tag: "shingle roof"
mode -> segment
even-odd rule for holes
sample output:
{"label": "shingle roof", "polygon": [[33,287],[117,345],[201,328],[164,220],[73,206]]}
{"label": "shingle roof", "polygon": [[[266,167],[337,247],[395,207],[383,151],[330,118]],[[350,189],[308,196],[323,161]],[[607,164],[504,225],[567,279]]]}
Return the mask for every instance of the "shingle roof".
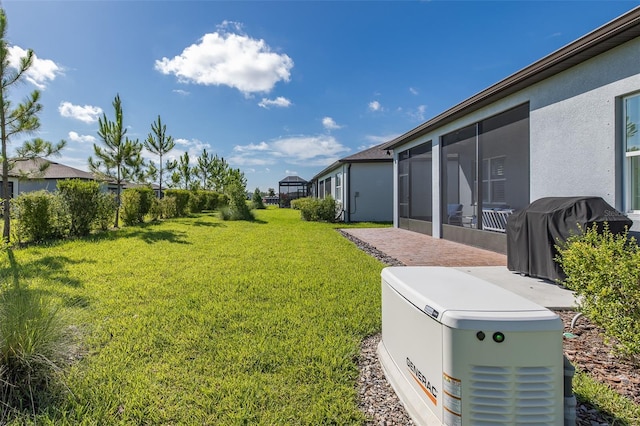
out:
{"label": "shingle roof", "polygon": [[341,159],[339,162],[347,163],[354,162],[386,161],[392,161],[393,159],[391,155],[387,153],[387,149],[383,148],[386,142],[370,148],[369,148],[359,152],[347,157]]}
{"label": "shingle roof", "polygon": [[41,158],[36,158],[34,159],[19,159],[15,160],[14,166],[9,173],[12,176],[20,176],[21,174],[36,173],[38,172],[41,165],[45,162],[50,163],[50,166],[45,170],[44,175],[37,177],[41,179],[71,179],[75,178],[82,179],[95,179],[91,173],[87,172],[64,165],[48,160]]}
{"label": "shingle roof", "polygon": [[632,10],[558,50],[526,67],[413,129],[385,144],[385,148],[392,149],[443,125],[451,122],[459,118],[570,68],[635,38],[640,36],[640,6]]}
{"label": "shingle roof", "polygon": [[343,158],[333,163],[321,171],[312,178],[312,181],[316,180],[322,175],[331,170],[344,163],[355,163],[378,162],[392,162],[393,158],[384,146],[389,142],[383,143]]}

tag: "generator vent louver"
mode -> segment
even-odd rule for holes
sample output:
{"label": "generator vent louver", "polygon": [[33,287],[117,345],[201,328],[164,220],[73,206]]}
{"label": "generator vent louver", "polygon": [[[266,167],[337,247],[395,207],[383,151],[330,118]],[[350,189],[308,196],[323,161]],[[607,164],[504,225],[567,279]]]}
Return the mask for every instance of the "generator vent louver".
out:
{"label": "generator vent louver", "polygon": [[471,424],[478,425],[498,425],[502,424],[543,425],[553,424],[555,420],[554,409],[557,396],[554,386],[555,369],[548,367],[502,367],[473,365],[470,371],[470,395],[473,401],[471,405],[470,416]]}

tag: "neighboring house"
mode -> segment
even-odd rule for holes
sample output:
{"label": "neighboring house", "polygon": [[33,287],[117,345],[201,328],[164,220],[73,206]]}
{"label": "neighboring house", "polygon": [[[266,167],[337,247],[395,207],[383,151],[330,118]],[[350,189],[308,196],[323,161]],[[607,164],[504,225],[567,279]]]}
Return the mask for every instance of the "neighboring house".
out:
{"label": "neighboring house", "polygon": [[640,218],[640,73],[640,8],[636,8],[497,83],[384,145],[383,149],[392,149],[394,154],[394,226],[506,253],[506,239],[502,222],[510,212],[524,208],[532,201],[549,196],[598,196],[634,220]]}
{"label": "neighboring house", "polygon": [[[10,198],[16,197],[23,193],[44,190],[51,192],[57,191],[58,181],[68,179],[97,180],[93,174],[42,158],[36,158],[34,159],[22,159],[14,160],[14,165],[9,172],[9,184]],[[101,187],[114,193],[117,193],[117,185],[113,182],[109,182]],[[147,185],[124,182],[121,189],[138,187]],[[50,163],[49,167],[43,173],[39,172],[41,165],[46,162]],[[159,195],[159,186],[153,183],[152,187],[158,197]],[[0,184],[0,198],[2,194],[2,188]]]}
{"label": "neighboring house", "polygon": [[393,218],[393,158],[390,152],[381,144],[341,159],[332,164],[311,179],[312,195],[321,198],[331,195],[337,202],[341,211],[340,218],[346,222],[361,222],[365,221],[378,222],[391,222]]}
{"label": "neighboring house", "polygon": [[[57,190],[57,185],[58,181],[68,179],[94,180],[94,176],[90,173],[41,158],[33,159],[21,159],[15,160],[13,168],[9,172],[9,184],[10,198],[16,197],[22,193],[44,190],[52,192]],[[47,162],[51,164],[42,175],[38,172],[43,162]],[[0,184],[0,197],[2,194],[2,189]],[[32,176],[24,179],[23,176]]]}

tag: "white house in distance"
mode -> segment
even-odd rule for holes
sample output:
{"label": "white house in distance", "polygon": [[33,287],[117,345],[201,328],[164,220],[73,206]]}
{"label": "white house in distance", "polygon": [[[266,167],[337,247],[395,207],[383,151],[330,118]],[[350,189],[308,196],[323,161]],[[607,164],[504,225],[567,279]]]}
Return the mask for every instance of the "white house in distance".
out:
{"label": "white house in distance", "polygon": [[[41,158],[33,159],[20,159],[14,160],[14,166],[9,172],[9,198],[13,198],[23,193],[44,190],[51,192],[56,191],[58,181],[68,179],[95,180],[94,176],[90,173],[52,161]],[[45,162],[50,164],[43,174],[38,173],[41,166]],[[23,175],[37,176],[23,179]],[[0,184],[0,197],[2,194],[2,189]]]}
{"label": "white house in distance", "polygon": [[[489,220],[508,215],[543,197],[598,196],[632,219],[640,219],[640,8],[636,8],[506,78],[384,145],[382,149],[392,149],[394,161],[394,226],[506,253],[506,236],[502,228]],[[638,221],[631,230],[640,230]]]}
{"label": "white house in distance", "polygon": [[393,160],[392,153],[381,144],[339,160],[329,166],[313,177],[311,181],[312,195],[319,198],[324,198],[330,195],[336,200],[340,208],[340,218],[346,222],[391,222],[393,218]]}

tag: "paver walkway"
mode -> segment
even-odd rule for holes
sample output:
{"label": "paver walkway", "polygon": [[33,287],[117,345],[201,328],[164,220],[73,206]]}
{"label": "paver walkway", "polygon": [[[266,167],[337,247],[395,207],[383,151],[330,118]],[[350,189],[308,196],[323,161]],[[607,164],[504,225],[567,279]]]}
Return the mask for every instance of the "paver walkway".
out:
{"label": "paver walkway", "polygon": [[506,266],[507,262],[506,255],[442,239],[434,238],[430,236],[398,228],[356,228],[341,230],[346,233],[373,246],[378,250],[400,261],[408,266],[441,266],[454,267],[477,266]]}

